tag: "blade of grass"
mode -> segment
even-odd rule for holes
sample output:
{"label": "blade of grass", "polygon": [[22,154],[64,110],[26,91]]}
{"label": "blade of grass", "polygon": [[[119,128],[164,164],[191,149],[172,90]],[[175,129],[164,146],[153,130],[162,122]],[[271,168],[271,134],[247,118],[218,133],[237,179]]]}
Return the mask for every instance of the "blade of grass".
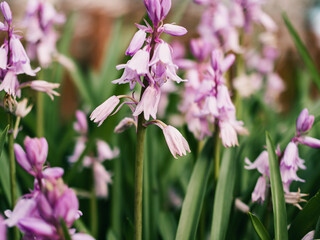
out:
{"label": "blade of grass", "polygon": [[250,218],[252,224],[257,234],[260,238],[262,240],[271,240],[271,238],[268,232],[257,216],[249,212],[248,214]]}
{"label": "blade of grass", "polygon": [[226,149],[223,155],[221,166],[214,198],[213,217],[211,229],[211,239],[225,239],[227,231],[229,220],[229,216],[231,211],[233,200],[233,192],[235,184],[236,168],[236,164],[234,164],[233,149]]}
{"label": "blade of grass", "polygon": [[302,212],[301,210],[291,224],[289,231],[289,234],[290,240],[302,239],[308,232],[315,229],[318,220],[320,215],[320,189],[315,196],[311,198],[303,209]]}
{"label": "blade of grass", "polygon": [[3,191],[9,205],[10,205],[11,201],[10,188],[10,182],[9,169],[8,158],[6,152],[3,152],[2,156],[0,158],[0,168],[1,170],[0,179]]}
{"label": "blade of grass", "polygon": [[194,239],[196,234],[202,207],[204,198],[206,192],[206,188],[209,176],[209,171],[213,163],[212,158],[213,157],[212,138],[210,138],[207,142],[199,158],[196,163],[192,173],[191,178],[189,182],[186,194],[182,207],[176,236],[176,240],[185,240]]}
{"label": "blade of grass", "polygon": [[64,240],[72,240],[70,234],[69,235],[69,230],[63,218],[60,218],[60,224],[61,224],[64,236]]}
{"label": "blade of grass", "polygon": [[288,240],[287,221],[286,207],[285,203],[283,187],[279,167],[279,163],[276,157],[274,145],[268,132],[266,132],[266,140],[269,159],[270,178],[273,209],[274,220],[275,238],[277,240]]}
{"label": "blade of grass", "polygon": [[314,239],[320,239],[320,217],[319,217],[317,222],[314,236]]}
{"label": "blade of grass", "polygon": [[313,80],[318,88],[319,91],[320,89],[320,75],[306,47],[299,36],[297,32],[290,21],[288,17],[284,12],[282,16],[285,23],[288,29],[290,34],[292,37],[294,41],[298,51],[306,66]]}
{"label": "blade of grass", "polygon": [[6,125],[8,126],[4,129],[0,135],[0,157],[4,146],[4,145],[8,131],[9,127],[9,125]]}

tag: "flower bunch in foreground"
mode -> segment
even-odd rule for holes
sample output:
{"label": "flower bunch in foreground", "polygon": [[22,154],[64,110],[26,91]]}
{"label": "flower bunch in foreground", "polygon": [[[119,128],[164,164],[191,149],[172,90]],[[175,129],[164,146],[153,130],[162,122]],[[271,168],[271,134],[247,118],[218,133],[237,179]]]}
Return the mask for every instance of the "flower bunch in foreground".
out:
{"label": "flower bunch in foreground", "polygon": [[[167,81],[171,81],[179,83],[186,80],[181,79],[176,73],[178,66],[173,63],[173,51],[171,46],[159,37],[164,33],[174,36],[180,36],[186,34],[187,30],[180,26],[173,24],[162,24],[167,15],[171,7],[171,0],[144,0],[148,15],[152,23],[152,27],[146,20],[144,25],[136,24],[138,30],[133,37],[125,54],[133,57],[125,64],[118,65],[116,69],[124,69],[122,76],[118,79],[113,81],[113,83],[120,84],[125,84],[129,83],[130,89],[133,90],[137,84],[141,86],[141,95],[139,100],[134,98],[134,95],[130,96],[125,95],[117,96],[112,96],[94,110],[90,117],[95,123],[99,123],[99,127],[107,117],[114,114],[125,104],[129,106],[133,113],[133,118],[123,120],[116,128],[117,131],[121,131],[127,128],[126,124],[137,126],[138,115],[143,114],[145,122],[144,127],[153,124],[161,126],[170,150],[174,157],[178,154],[180,156],[190,150],[188,144],[180,144],[175,141],[181,141],[182,136],[177,130],[169,131],[165,124],[161,124],[156,118],[161,95],[161,88]],[[123,103],[119,103],[122,98],[127,99]],[[154,119],[150,121],[150,116]]]}
{"label": "flower bunch in foreground", "polygon": [[[314,121],[314,116],[309,114],[307,109],[304,109],[300,114],[297,120],[296,127],[296,134],[291,140],[283,152],[281,152],[280,147],[277,148],[276,153],[279,158],[280,166],[280,170],[286,202],[294,205],[301,209],[298,203],[301,201],[306,201],[300,198],[307,195],[300,193],[300,189],[298,192],[290,192],[290,184],[294,181],[306,182],[298,176],[296,172],[300,169],[306,169],[306,166],[304,164],[304,160],[299,157],[298,145],[301,144],[309,146],[313,148],[320,148],[320,140],[307,136],[308,131],[311,129]],[[266,190],[267,186],[267,182],[270,177],[269,169],[268,152],[264,150],[252,164],[247,157],[245,160],[246,165],[245,168],[250,170],[253,169],[257,169],[262,175],[258,180],[254,190],[252,194],[252,202],[259,201],[263,202],[265,199]]]}
{"label": "flower bunch in foreground", "polygon": [[63,169],[58,167],[52,168],[43,166],[47,158],[48,148],[47,141],[43,138],[33,138],[26,137],[24,142],[25,150],[18,144],[14,146],[16,158],[21,167],[30,174],[35,177],[34,188],[30,193],[26,194],[19,199],[13,211],[8,210],[4,213],[8,218],[4,221],[8,227],[17,226],[24,235],[22,239],[31,240],[35,239],[48,240],[56,240],[65,239],[62,226],[62,220],[66,225],[73,240],[94,240],[91,236],[81,233],[75,233],[75,229],[70,228],[74,221],[79,218],[82,214],[79,210],[79,203],[77,198],[75,192],[71,189],[63,182],[62,177],[64,172]]}

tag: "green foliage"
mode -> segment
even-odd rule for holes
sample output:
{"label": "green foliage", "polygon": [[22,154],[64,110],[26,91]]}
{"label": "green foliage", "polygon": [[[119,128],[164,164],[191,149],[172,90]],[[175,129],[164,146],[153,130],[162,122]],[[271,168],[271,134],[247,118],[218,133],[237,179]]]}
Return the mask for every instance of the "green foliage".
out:
{"label": "green foliage", "polygon": [[285,13],[283,13],[283,19],[293,39],[301,57],[306,66],[308,71],[317,87],[319,91],[320,89],[320,75],[315,64],[314,63],[306,47],[302,41],[294,27]]}
{"label": "green foliage", "polygon": [[280,173],[279,164],[276,156],[275,149],[274,145],[270,136],[268,132],[266,132],[266,140],[269,159],[269,165],[271,188],[272,199],[273,209],[274,220],[275,238],[277,240],[288,240],[287,221],[286,207],[285,203],[283,187]]}
{"label": "green foliage", "polygon": [[320,190],[319,190],[316,195],[309,200],[307,204],[303,209],[303,210],[299,212],[292,222],[289,229],[289,238],[295,240],[301,239],[310,231],[314,230],[316,227],[317,222],[320,216]]}
{"label": "green foliage", "polygon": [[257,216],[249,212],[248,214],[250,218],[252,224],[257,234],[260,238],[262,240],[271,240],[271,238],[268,232]]}
{"label": "green foliage", "polygon": [[195,239],[197,229],[199,221],[201,211],[203,203],[210,171],[211,167],[213,163],[212,158],[213,154],[212,143],[212,137],[206,143],[199,158],[196,162],[189,182],[187,191],[183,203],[176,235],[176,240],[182,240]]}
{"label": "green foliage", "polygon": [[213,212],[213,218],[211,230],[211,239],[225,239],[228,227],[229,219],[233,201],[233,193],[235,184],[236,174],[236,164],[234,164],[235,159],[234,158],[234,149],[226,149],[222,159],[222,163],[215,193]]}

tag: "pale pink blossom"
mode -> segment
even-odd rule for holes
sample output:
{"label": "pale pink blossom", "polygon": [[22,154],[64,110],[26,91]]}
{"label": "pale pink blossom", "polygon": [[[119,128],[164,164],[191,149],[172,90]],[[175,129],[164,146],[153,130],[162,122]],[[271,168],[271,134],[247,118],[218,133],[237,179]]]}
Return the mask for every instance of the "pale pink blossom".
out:
{"label": "pale pink blossom", "polygon": [[57,92],[53,90],[57,88],[61,85],[58,83],[50,83],[46,81],[40,80],[30,81],[30,87],[35,90],[38,91],[46,93],[53,101],[54,97],[55,96],[59,96],[61,95]]}
{"label": "pale pink blossom", "polygon": [[137,106],[134,113],[133,112],[133,116],[137,116],[141,114],[143,111],[145,120],[149,120],[150,116],[152,116],[155,120],[156,118],[156,117],[158,106],[160,99],[161,94],[160,93],[160,89],[156,88],[158,87],[148,86],[145,90],[140,101]]}
{"label": "pale pink blossom", "polygon": [[118,97],[116,96],[110,96],[112,97],[108,98],[105,102],[100,105],[91,113],[90,118],[91,121],[94,121],[94,123],[99,123],[98,126],[99,127],[104,121],[114,110],[119,103],[120,101]]}

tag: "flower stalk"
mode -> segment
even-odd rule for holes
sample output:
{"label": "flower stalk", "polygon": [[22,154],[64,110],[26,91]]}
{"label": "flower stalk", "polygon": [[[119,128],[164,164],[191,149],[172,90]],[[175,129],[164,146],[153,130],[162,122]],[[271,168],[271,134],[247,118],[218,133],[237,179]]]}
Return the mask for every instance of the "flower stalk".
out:
{"label": "flower stalk", "polygon": [[215,130],[213,142],[214,152],[214,177],[215,181],[217,181],[219,176],[220,166],[220,139],[219,135],[220,131],[219,126],[218,124],[215,124]]}
{"label": "flower stalk", "polygon": [[11,207],[14,208],[16,199],[16,169],[14,151],[14,138],[13,127],[14,129],[13,117],[11,113],[8,113],[8,122],[9,126],[8,139],[8,149],[9,155],[10,175],[10,179],[11,199]]}
{"label": "flower stalk", "polygon": [[44,136],[44,104],[43,93],[39,91],[37,93],[37,109],[36,113],[37,125],[37,135],[39,138]]}
{"label": "flower stalk", "polygon": [[143,179],[143,165],[144,145],[146,128],[143,126],[144,120],[145,122],[143,114],[140,114],[138,118],[137,137],[136,150],[135,173],[135,197],[134,216],[135,236],[135,240],[141,240],[142,238],[142,201]]}

